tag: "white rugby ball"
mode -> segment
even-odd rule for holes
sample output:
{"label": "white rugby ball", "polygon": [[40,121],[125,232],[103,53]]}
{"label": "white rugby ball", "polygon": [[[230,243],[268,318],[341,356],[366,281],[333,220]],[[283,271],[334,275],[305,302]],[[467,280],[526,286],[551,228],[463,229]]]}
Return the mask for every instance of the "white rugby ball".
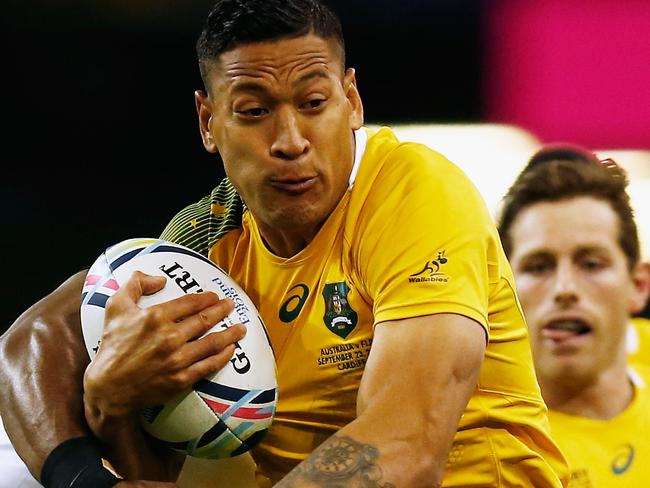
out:
{"label": "white rugby ball", "polygon": [[163,405],[150,407],[140,412],[141,423],[146,431],[172,448],[196,457],[218,459],[237,455],[247,451],[260,441],[273,420],[277,398],[277,377],[274,356],[263,322],[250,298],[223,270],[200,254],[188,248],[158,239],[143,238],[126,240],[106,249],[89,269],[82,292],[81,321],[84,340],[92,361],[101,343],[106,302],[137,270],[150,275],[167,277],[166,287],[153,295],[143,296],[137,305],[147,307],[191,293],[213,291],[221,298],[229,297],[236,304],[233,312],[209,331],[221,330],[237,323],[242,323],[248,328],[245,337],[237,343],[233,357],[227,365],[216,373],[197,382],[191,391],[180,394]]}

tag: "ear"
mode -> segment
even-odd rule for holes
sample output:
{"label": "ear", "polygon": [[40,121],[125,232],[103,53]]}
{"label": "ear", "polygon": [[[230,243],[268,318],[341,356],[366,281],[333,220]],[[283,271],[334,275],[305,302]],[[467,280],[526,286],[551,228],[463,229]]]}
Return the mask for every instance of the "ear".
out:
{"label": "ear", "polygon": [[355,70],[352,68],[348,68],[345,73],[343,80],[343,86],[346,96],[346,97],[351,109],[349,116],[350,125],[353,130],[359,129],[363,125],[364,121],[363,105],[358,90],[356,82]]}
{"label": "ear", "polygon": [[630,301],[630,313],[635,314],[641,312],[646,306],[650,292],[650,262],[639,262],[632,271],[633,291]]}
{"label": "ear", "polygon": [[210,153],[217,153],[218,149],[215,142],[210,128],[210,124],[212,117],[212,106],[210,98],[206,93],[201,90],[197,90],[194,94],[195,102],[198,118],[200,132],[204,147]]}

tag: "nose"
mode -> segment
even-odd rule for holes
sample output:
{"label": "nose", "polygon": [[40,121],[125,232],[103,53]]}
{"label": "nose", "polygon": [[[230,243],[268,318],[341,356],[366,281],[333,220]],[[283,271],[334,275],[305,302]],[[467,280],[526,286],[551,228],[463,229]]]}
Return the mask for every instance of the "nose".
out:
{"label": "nose", "polygon": [[554,300],[556,304],[562,307],[567,307],[576,303],[577,303],[579,297],[578,292],[575,273],[571,263],[560,263],[557,268],[554,286]]}
{"label": "nose", "polygon": [[271,146],[271,154],[275,157],[288,160],[292,160],[297,158],[308,151],[310,143],[304,136],[300,125],[299,114],[296,114],[292,108],[286,107],[282,107],[277,110],[275,124],[275,133],[273,142]]}

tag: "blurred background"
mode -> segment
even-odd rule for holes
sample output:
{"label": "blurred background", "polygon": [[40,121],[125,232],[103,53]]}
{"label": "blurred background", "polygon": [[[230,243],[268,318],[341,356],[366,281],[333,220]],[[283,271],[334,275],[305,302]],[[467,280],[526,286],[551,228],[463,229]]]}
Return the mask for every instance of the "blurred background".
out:
{"label": "blurred background", "polygon": [[[194,42],[212,2],[208,0],[7,0],[1,24],[4,126],[0,157],[3,163],[0,197],[5,216],[0,333],[24,310],[74,272],[90,265],[105,247],[128,237],[156,237],[177,210],[207,194],[223,173],[218,160],[203,150],[195,120],[193,91],[202,87],[194,55]],[[393,125],[403,137],[428,143],[465,169],[493,209],[528,157],[543,143],[565,141],[583,144],[606,157],[614,155],[630,172],[634,205],[640,220],[647,260],[650,224],[650,32],[650,2],[643,0],[328,0],[343,22],[348,48],[348,64],[355,67],[369,125]]]}

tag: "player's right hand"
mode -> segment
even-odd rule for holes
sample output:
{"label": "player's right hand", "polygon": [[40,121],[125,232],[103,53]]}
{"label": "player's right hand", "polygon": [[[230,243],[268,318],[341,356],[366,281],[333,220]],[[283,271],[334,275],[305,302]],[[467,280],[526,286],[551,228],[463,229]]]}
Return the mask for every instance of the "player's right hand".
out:
{"label": "player's right hand", "polygon": [[97,435],[102,420],[127,416],[144,407],[161,404],[182,391],[190,388],[195,382],[225,366],[234,353],[234,343],[245,335],[245,327],[239,324],[199,338],[213,326],[225,318],[233,309],[232,301],[219,299],[216,294],[209,292],[188,295],[143,309],[137,305],[141,296],[155,293],[164,287],[166,279],[135,272],[128,282],[110,298],[106,308],[105,325],[101,345],[95,358],[88,367],[84,376],[84,400],[87,420]]}

